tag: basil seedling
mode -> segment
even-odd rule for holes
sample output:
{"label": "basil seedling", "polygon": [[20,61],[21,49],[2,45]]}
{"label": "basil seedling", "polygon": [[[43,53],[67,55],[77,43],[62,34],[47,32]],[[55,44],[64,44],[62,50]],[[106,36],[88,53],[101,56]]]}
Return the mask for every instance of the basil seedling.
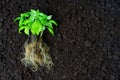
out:
{"label": "basil seedling", "polygon": [[19,17],[15,18],[14,22],[18,21],[19,23],[18,22],[19,26],[18,29],[19,33],[24,33],[29,36],[30,36],[27,40],[24,45],[24,49],[25,49],[23,53],[25,57],[21,59],[22,63],[26,65],[25,66],[29,67],[34,71],[36,71],[39,67],[40,66],[44,66],[48,68],[49,70],[52,67],[53,63],[49,53],[49,48],[46,43],[44,43],[42,39],[43,33],[46,30],[44,29],[48,29],[48,30],[54,37],[53,25],[57,26],[57,25],[56,21],[52,20],[52,15],[47,16],[47,15],[43,13],[38,10],[34,10],[32,9],[28,12],[22,13]]}
{"label": "basil seedling", "polygon": [[30,34],[34,35],[38,35],[36,36],[41,35],[42,37],[42,33],[46,30],[44,29],[48,29],[48,30],[54,37],[53,24],[57,26],[57,23],[53,20],[52,19],[52,15],[47,16],[47,15],[43,13],[38,10],[35,10],[31,9],[30,12],[27,12],[23,13],[13,21],[19,21],[19,32],[20,34],[23,29],[25,31],[23,32],[27,35],[32,35]]}

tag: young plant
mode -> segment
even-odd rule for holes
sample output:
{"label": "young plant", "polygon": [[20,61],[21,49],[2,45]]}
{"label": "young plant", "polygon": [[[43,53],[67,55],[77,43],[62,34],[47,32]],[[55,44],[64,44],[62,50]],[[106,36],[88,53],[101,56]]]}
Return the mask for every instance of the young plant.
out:
{"label": "young plant", "polygon": [[25,49],[23,53],[26,56],[21,60],[25,65],[26,66],[27,66],[33,69],[33,70],[37,70],[39,66],[45,66],[50,69],[52,67],[53,63],[51,58],[49,54],[49,49],[46,44],[47,43],[44,43],[42,39],[43,33],[46,30],[44,29],[48,29],[48,30],[54,37],[53,24],[57,26],[57,23],[53,20],[52,19],[52,15],[47,16],[47,15],[43,13],[38,10],[34,10],[32,9],[28,12],[22,13],[21,15],[14,20],[14,22],[17,21],[19,21],[19,29],[18,27],[19,33],[24,33],[29,36],[30,36],[30,39],[27,40],[24,45],[24,49]]}
{"label": "young plant", "polygon": [[[27,35],[31,35],[32,34],[33,35],[39,36],[38,35],[40,34],[42,36],[43,31],[47,28],[52,35],[54,35],[53,26],[52,27],[53,24],[57,26],[57,24],[54,20],[50,19],[52,18],[52,15],[48,16],[47,15],[43,13],[38,10],[34,11],[36,10],[31,9],[30,12],[22,13],[19,18],[18,16],[14,21],[17,21],[18,19],[19,23],[19,32],[20,34],[23,29],[25,31],[23,32]],[[29,33],[31,32],[31,34]]]}

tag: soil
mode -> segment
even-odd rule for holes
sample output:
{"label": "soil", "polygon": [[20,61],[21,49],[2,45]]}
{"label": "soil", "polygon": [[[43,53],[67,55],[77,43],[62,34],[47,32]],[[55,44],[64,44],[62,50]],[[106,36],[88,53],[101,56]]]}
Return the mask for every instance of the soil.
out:
{"label": "soil", "polygon": [[[0,3],[0,80],[120,80],[120,25],[120,1],[118,0],[1,0]],[[16,18],[16,17],[20,15],[20,13],[27,11],[31,10],[29,9],[38,9],[45,13],[49,15],[51,14],[53,15],[53,19],[57,21],[59,25],[55,28],[55,36],[53,37],[49,34],[47,30],[44,32],[43,37],[44,40],[48,45],[50,49],[50,53],[52,57],[54,65],[52,69],[50,71],[45,68],[40,68],[37,72],[33,72],[28,68],[23,65],[20,60],[20,56],[22,52],[22,47],[28,37],[26,35],[18,33],[18,25],[12,21]]]}

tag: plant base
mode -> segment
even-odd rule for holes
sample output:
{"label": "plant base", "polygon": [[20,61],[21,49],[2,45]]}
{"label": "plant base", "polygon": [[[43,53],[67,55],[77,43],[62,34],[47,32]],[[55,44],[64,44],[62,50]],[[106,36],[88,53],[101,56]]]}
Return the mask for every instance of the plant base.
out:
{"label": "plant base", "polygon": [[23,54],[25,57],[21,59],[22,63],[26,65],[25,66],[29,67],[34,71],[36,71],[39,67],[40,66],[44,66],[48,68],[49,69],[52,67],[53,63],[51,58],[49,54],[49,48],[48,48],[46,43],[44,43],[41,37],[39,38],[34,37],[36,36],[31,36],[30,39],[27,40],[24,45],[24,50]]}

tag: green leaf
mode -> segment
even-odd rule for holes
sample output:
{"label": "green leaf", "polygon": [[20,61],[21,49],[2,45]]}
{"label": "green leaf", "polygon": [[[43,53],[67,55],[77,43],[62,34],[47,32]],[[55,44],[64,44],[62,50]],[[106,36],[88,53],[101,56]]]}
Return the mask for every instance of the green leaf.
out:
{"label": "green leaf", "polygon": [[29,19],[32,23],[35,19],[35,15],[31,15],[29,18]]}
{"label": "green leaf", "polygon": [[25,25],[29,24],[31,22],[28,18],[27,20],[24,20],[23,23]]}
{"label": "green leaf", "polygon": [[52,15],[50,15],[46,17],[48,18],[46,19],[50,20],[52,17]]}
{"label": "green leaf", "polygon": [[21,14],[21,17],[19,22],[19,26],[22,26],[23,24],[24,18],[24,14]]}
{"label": "green leaf", "polygon": [[20,20],[20,17],[18,17],[14,19],[14,23],[15,22],[18,20]]}
{"label": "green leaf", "polygon": [[36,13],[36,11],[32,9],[31,8],[31,13],[32,11],[35,15]]}
{"label": "green leaf", "polygon": [[52,23],[57,26],[57,23],[53,20],[48,21],[51,23]]}
{"label": "green leaf", "polygon": [[22,13],[24,17],[29,17],[30,16],[30,12],[24,12],[26,13]]}
{"label": "green leaf", "polygon": [[53,36],[54,36],[54,32],[51,28],[47,28],[48,30],[52,35]]}
{"label": "green leaf", "polygon": [[45,27],[43,26],[41,31],[43,32],[45,29]]}
{"label": "green leaf", "polygon": [[50,28],[53,29],[52,23],[48,22],[47,22],[45,26]]}
{"label": "green leaf", "polygon": [[29,29],[27,28],[24,29],[25,34],[29,35]]}
{"label": "green leaf", "polygon": [[32,34],[35,35],[35,33],[33,29],[31,29]]}
{"label": "green leaf", "polygon": [[48,16],[43,13],[41,11],[39,14],[41,16],[46,17]]}
{"label": "green leaf", "polygon": [[20,31],[26,28],[26,26],[22,26],[20,27],[19,28],[19,33],[22,33]]}
{"label": "green leaf", "polygon": [[40,35],[39,34],[42,30],[43,27],[37,19],[32,25],[31,32],[34,34]]}
{"label": "green leaf", "polygon": [[37,13],[40,13],[39,10],[36,10]]}
{"label": "green leaf", "polygon": [[47,18],[46,21],[43,17],[39,16],[38,15],[38,19],[42,25],[45,25],[47,22]]}
{"label": "green leaf", "polygon": [[21,18],[19,22],[19,26],[22,26],[23,24],[23,18]]}

